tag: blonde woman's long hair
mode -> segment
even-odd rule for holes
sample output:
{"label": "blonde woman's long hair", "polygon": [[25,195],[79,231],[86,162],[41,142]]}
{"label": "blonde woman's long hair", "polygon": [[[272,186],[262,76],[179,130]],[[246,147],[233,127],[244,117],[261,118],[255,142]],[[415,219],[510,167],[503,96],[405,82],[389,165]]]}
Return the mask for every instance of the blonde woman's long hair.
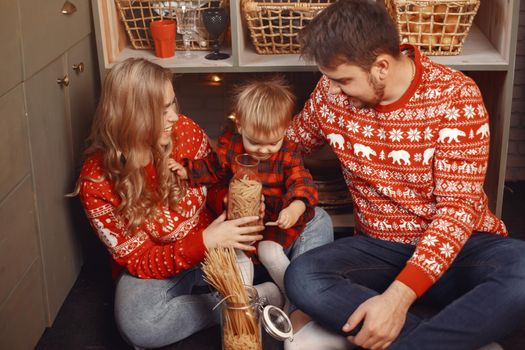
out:
{"label": "blonde woman's long hair", "polygon": [[[116,211],[127,220],[128,232],[132,232],[148,218],[156,216],[162,205],[167,205],[172,209],[176,208],[186,189],[186,183],[168,169],[168,160],[173,147],[172,141],[166,147],[159,143],[164,126],[165,94],[165,82],[172,83],[172,72],[144,59],[130,58],[114,66],[107,75],[104,82],[102,92],[88,141],[86,156],[97,154],[102,156],[105,174],[122,200]],[[157,174],[157,186],[153,191],[147,184],[143,161],[144,157],[149,157],[155,166]]]}

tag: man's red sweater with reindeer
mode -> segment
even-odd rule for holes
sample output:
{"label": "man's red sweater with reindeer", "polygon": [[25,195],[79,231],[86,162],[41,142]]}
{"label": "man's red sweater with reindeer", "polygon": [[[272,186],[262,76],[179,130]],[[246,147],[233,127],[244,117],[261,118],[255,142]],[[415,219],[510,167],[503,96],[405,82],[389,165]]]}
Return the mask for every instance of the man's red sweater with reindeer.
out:
{"label": "man's red sweater with reindeer", "polygon": [[419,297],[445,272],[470,236],[477,232],[489,232],[504,236],[508,234],[503,223],[488,208],[488,201],[483,189],[489,154],[489,120],[479,89],[473,81],[461,73],[445,66],[434,63],[412,46],[406,46],[408,50],[413,52],[416,74],[409,88],[399,100],[388,105],[360,109],[354,108],[345,94],[333,95],[329,93],[329,80],[323,76],[300,114],[296,116],[287,137],[301,144],[307,153],[328,142],[341,162],[342,169],[354,202],[355,215],[361,232],[376,238],[415,245],[416,250],[396,279],[411,287]]}

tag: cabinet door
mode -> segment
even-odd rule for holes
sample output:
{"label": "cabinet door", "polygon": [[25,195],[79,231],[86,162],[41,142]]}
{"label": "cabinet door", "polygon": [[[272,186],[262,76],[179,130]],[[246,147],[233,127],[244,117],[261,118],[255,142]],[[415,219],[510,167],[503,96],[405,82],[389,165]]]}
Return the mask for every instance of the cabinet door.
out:
{"label": "cabinet door", "polygon": [[57,85],[56,80],[66,72],[65,54],[50,64],[26,82],[28,114],[30,133],[30,138],[40,237],[42,244],[42,256],[49,310],[49,323],[53,320],[74,282],[80,269],[81,263],[81,257],[79,244],[71,218],[71,199],[64,197],[66,193],[71,192],[74,186],[72,150],[64,91],[68,88]]}
{"label": "cabinet door", "polygon": [[70,48],[91,31],[91,17],[90,2],[86,0],[68,0],[76,6],[76,11],[69,15],[60,13],[66,0],[19,0],[22,32],[23,40],[23,45],[25,78],[31,77],[36,72],[55,59]]}
{"label": "cabinet door", "polygon": [[38,341],[46,326],[46,315],[43,291],[42,269],[34,209],[32,182],[30,175],[26,177],[20,184],[0,205],[0,221],[2,225],[0,232],[0,291],[0,349],[32,349]]}
{"label": "cabinet door", "polygon": [[22,81],[22,65],[21,52],[20,29],[20,22],[18,14],[17,0],[2,0],[0,3],[0,32],[2,35],[0,54],[0,77],[0,96]]}
{"label": "cabinet door", "polygon": [[[90,34],[67,52],[68,69],[70,78],[69,94],[70,120],[73,150],[73,157],[75,168],[78,171],[82,158],[82,153],[85,147],[85,141],[89,133],[97,102],[96,98],[99,85],[98,82],[98,69],[96,66],[95,51],[93,38]],[[82,65],[82,70],[78,67]]]}
{"label": "cabinet door", "polygon": [[19,84],[18,86],[10,91],[0,98],[0,163],[2,166],[0,169],[0,202],[30,171],[30,159],[28,143],[27,126],[25,112],[23,89],[23,85]]}

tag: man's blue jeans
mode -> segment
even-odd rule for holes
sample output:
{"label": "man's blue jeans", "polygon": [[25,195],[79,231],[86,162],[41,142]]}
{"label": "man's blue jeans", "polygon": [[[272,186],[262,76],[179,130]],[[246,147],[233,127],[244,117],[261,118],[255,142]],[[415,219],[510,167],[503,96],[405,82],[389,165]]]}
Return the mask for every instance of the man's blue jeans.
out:
{"label": "man's blue jeans", "polygon": [[[463,350],[474,349],[501,338],[523,323],[525,319],[525,242],[486,233],[476,233],[468,240],[458,256],[446,272],[416,303],[437,307],[438,313],[427,319],[422,319],[410,311],[401,333],[389,349],[412,349]],[[285,284],[288,296],[293,303],[327,328],[344,334],[341,329],[353,311],[366,300],[384,291],[396,277],[414,251],[414,246],[375,239],[362,235],[337,240],[332,243],[307,252],[293,261],[285,274]]]}

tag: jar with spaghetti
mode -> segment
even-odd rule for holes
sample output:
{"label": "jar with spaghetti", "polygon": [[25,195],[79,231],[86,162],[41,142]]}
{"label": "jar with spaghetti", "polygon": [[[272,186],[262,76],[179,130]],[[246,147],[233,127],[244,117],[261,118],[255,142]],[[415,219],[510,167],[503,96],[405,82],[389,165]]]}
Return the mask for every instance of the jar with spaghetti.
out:
{"label": "jar with spaghetti", "polygon": [[259,216],[262,191],[262,184],[258,175],[258,170],[259,160],[246,153],[235,156],[234,174],[229,184],[227,217],[230,220],[248,216]]}
{"label": "jar with spaghetti", "polygon": [[232,296],[225,298],[223,304],[221,321],[223,350],[264,350],[265,340],[261,326],[263,326],[265,331],[276,340],[283,341],[287,339],[293,340],[293,332],[290,320],[282,310],[272,305],[266,305],[266,300],[258,297],[257,290],[252,286],[245,286],[246,293],[245,297],[237,298]]}

